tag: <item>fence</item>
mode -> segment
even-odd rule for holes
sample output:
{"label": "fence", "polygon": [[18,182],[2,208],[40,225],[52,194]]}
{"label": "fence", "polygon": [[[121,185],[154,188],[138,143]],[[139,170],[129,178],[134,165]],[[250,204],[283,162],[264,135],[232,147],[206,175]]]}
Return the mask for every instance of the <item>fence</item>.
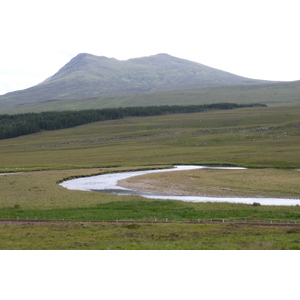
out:
{"label": "fence", "polygon": [[162,219],[153,218],[153,220],[131,220],[133,219],[127,220],[78,220],[56,219],[28,219],[19,219],[17,216],[17,219],[0,219],[0,224],[26,223],[39,223],[62,222],[76,222],[107,223],[167,223],[174,223],[197,224],[221,224],[221,223],[242,225],[263,226],[293,226],[300,227],[300,222],[296,220],[279,220],[257,219],[246,219],[248,218],[240,219],[208,219],[186,220],[169,220],[168,218]]}

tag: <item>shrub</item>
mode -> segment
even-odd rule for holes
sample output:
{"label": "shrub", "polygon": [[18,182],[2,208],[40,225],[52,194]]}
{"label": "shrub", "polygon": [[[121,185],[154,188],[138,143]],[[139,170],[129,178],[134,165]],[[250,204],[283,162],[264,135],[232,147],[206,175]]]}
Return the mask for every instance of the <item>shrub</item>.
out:
{"label": "shrub", "polygon": [[137,229],[141,227],[141,226],[135,223],[127,225],[123,226],[128,229]]}

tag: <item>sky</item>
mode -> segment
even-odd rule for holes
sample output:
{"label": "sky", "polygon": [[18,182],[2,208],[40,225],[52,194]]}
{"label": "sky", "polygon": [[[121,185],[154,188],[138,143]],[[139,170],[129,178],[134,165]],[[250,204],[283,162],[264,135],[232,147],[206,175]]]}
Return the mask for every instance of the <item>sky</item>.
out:
{"label": "sky", "polygon": [[113,57],[120,60],[165,53],[249,78],[285,81],[300,80],[300,47],[298,31],[300,27],[299,4],[298,0],[187,0],[183,1],[173,0],[83,0],[2,0],[0,4],[0,95],[8,92],[27,88],[43,81],[55,73],[79,53],[88,53],[100,56]]}

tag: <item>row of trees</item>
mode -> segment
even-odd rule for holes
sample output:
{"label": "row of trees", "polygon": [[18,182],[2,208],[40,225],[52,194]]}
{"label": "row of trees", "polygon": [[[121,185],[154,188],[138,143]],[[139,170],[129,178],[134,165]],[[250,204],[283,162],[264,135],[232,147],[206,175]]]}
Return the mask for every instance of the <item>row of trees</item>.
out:
{"label": "row of trees", "polygon": [[12,138],[23,135],[39,132],[43,130],[55,130],[74,127],[80,125],[99,121],[119,119],[126,117],[143,116],[152,116],[166,114],[191,113],[219,109],[230,109],[254,106],[264,106],[266,105],[256,104],[245,105],[230,103],[220,103],[216,104],[195,105],[177,106],[160,106],[138,107],[99,109],[76,111],[71,111],[32,113],[9,115],[0,115],[0,139]]}

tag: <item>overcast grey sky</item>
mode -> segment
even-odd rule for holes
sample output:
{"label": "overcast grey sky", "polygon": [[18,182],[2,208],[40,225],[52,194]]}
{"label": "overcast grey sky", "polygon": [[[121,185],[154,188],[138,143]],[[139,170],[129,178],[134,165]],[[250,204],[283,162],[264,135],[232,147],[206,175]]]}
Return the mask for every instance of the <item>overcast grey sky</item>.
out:
{"label": "overcast grey sky", "polygon": [[2,0],[0,6],[1,11],[0,26],[1,30],[0,65],[0,94],[36,85],[52,75],[78,53],[85,52],[100,56],[114,57],[121,60],[163,53],[198,62],[213,67],[250,78],[288,81],[300,80],[300,47],[298,31],[300,27],[299,2],[295,0],[280,1],[276,0],[187,0],[183,1],[171,0],[107,0],[87,0],[83,1],[73,0]]}

